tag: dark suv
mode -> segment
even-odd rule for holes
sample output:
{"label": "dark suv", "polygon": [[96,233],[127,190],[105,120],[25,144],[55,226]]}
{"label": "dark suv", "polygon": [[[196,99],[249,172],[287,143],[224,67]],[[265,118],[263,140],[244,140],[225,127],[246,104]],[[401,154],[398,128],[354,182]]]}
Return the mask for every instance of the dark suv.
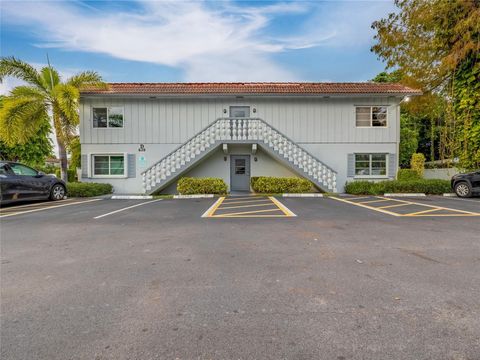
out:
{"label": "dark suv", "polygon": [[451,180],[451,186],[454,192],[460,197],[470,197],[475,194],[480,194],[480,171],[470,172],[472,173],[462,174],[458,174],[453,176]]}
{"label": "dark suv", "polygon": [[53,175],[47,175],[42,172],[37,171],[25,165],[16,162],[0,161],[0,204],[4,204],[17,201],[32,200],[46,200],[44,199],[59,200],[64,199],[66,195],[66,186],[64,182]]}

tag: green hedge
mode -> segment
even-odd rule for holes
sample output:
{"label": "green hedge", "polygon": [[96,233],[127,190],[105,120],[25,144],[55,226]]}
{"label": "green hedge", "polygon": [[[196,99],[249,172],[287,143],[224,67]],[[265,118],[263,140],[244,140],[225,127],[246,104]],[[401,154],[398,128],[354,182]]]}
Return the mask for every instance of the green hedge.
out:
{"label": "green hedge", "polygon": [[70,197],[90,197],[104,195],[112,193],[113,188],[111,184],[99,183],[75,182],[67,183],[67,195]]}
{"label": "green hedge", "polygon": [[251,177],[251,186],[253,190],[257,193],[303,193],[312,191],[312,183],[308,180],[300,178],[278,177]]}
{"label": "green hedge", "polygon": [[[67,174],[68,182],[73,182],[77,181],[76,176],[76,171],[73,169],[67,169]],[[55,173],[56,177],[60,179],[61,177],[61,169],[59,168],[58,167],[55,171]]]}
{"label": "green hedge", "polygon": [[349,194],[360,195],[380,195],[386,193],[416,193],[437,194],[441,194],[451,192],[450,180],[428,179],[420,179],[422,180],[401,181],[397,180],[376,182],[364,181],[357,181],[347,182],[345,186],[345,192]]}
{"label": "green hedge", "polygon": [[183,177],[178,181],[177,186],[177,190],[180,194],[184,195],[197,194],[227,194],[227,186],[223,179],[219,178],[201,178]]}
{"label": "green hedge", "polygon": [[402,181],[408,181],[417,180],[421,180],[421,177],[417,170],[411,169],[399,169],[397,175],[397,180]]}

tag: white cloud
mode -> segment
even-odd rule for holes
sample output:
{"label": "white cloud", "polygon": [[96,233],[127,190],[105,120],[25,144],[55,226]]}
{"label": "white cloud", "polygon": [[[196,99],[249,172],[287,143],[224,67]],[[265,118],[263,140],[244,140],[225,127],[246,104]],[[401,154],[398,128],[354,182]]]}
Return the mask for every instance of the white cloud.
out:
{"label": "white cloud", "polygon": [[[392,7],[391,3],[342,2],[338,3],[292,2],[239,6],[229,1],[178,1],[174,0],[154,1],[136,1],[136,9],[108,10],[96,8],[94,3],[84,3],[52,1],[46,2],[2,1],[3,21],[22,25],[33,30],[39,41],[37,46],[106,54],[116,58],[164,65],[183,69],[184,81],[287,81],[302,80],[300,72],[280,66],[274,59],[277,53],[316,46],[356,46],[371,40],[370,22],[386,14],[386,9]],[[292,27],[290,36],[277,36],[268,32],[268,28],[279,16],[305,14],[304,24]],[[324,9],[334,9],[327,13]]]}
{"label": "white cloud", "polygon": [[373,22],[387,16],[387,14],[396,10],[394,3],[391,1],[370,1],[359,0],[355,1],[340,1],[333,6],[326,6],[323,8],[319,8],[305,24],[304,30],[307,35],[305,40],[314,39],[324,36],[326,34],[332,34],[332,36],[327,37],[318,45],[330,47],[352,47],[361,46],[368,47],[373,41],[373,37],[375,33],[371,26]]}
{"label": "white cloud", "polygon": [[[299,45],[292,39],[270,41],[259,36],[259,31],[267,25],[274,14],[305,11],[305,7],[298,4],[279,4],[260,7],[237,7],[230,3],[215,2],[211,3],[174,1],[148,1],[139,3],[141,11],[109,13],[104,11],[92,11],[91,7],[86,11],[69,3],[49,2],[32,2],[27,5],[23,2],[3,2],[4,19],[18,24],[35,26],[37,35],[42,42],[37,46],[62,48],[70,50],[103,53],[118,58],[167,65],[185,69],[185,81],[201,78],[208,80],[292,80],[296,78],[294,73],[281,68],[272,61],[270,54],[292,48],[313,46],[302,41]],[[29,6],[29,11],[25,11],[25,6]]]}

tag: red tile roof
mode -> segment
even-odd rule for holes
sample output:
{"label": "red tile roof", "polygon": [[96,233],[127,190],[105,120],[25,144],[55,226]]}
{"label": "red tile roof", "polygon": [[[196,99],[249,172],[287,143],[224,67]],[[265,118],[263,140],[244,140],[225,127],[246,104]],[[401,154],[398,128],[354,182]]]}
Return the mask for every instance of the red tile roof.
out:
{"label": "red tile roof", "polygon": [[286,83],[265,82],[261,83],[108,83],[108,90],[86,89],[81,94],[126,94],[175,95],[246,95],[252,94],[255,95],[296,95],[300,94],[309,95],[336,94],[385,94],[418,95],[422,94],[419,90],[413,89],[397,83],[376,83],[372,82],[354,83]]}

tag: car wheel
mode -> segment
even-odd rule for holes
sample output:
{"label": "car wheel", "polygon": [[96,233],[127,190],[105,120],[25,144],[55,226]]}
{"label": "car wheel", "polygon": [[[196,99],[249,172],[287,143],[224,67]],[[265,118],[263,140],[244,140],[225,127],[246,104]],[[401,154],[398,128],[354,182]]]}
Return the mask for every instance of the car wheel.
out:
{"label": "car wheel", "polygon": [[472,195],[472,193],[470,185],[466,182],[460,182],[456,184],[455,185],[454,190],[458,197],[464,197],[462,198],[471,197]]}
{"label": "car wheel", "polygon": [[50,194],[50,199],[55,201],[64,199],[66,191],[64,186],[60,184],[55,184],[52,188]]}

